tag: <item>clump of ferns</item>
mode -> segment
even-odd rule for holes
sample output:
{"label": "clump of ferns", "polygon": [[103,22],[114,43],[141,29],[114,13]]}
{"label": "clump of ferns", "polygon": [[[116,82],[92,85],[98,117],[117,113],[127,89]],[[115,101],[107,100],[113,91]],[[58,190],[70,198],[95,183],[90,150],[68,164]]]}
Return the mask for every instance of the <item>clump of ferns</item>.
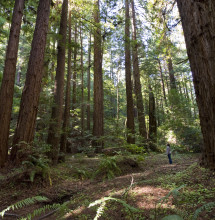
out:
{"label": "clump of ferns", "polygon": [[117,164],[117,159],[114,155],[113,157],[106,157],[102,159],[96,172],[95,171],[95,176],[93,177],[102,176],[103,178],[104,179],[111,179],[115,177],[116,175],[120,175],[121,174],[121,170]]}
{"label": "clump of ferns", "polygon": [[82,180],[89,179],[91,175],[89,171],[85,169],[81,168],[79,168],[75,167],[72,172],[72,176],[74,177]]}
{"label": "clump of ferns", "polygon": [[42,216],[40,215],[44,214],[40,219],[46,218],[54,214],[56,215],[56,219],[62,219],[62,216],[64,216],[66,212],[67,213],[72,211],[68,208],[69,201],[62,204],[47,204],[37,209],[35,209],[32,213],[28,213],[25,217],[14,214],[9,213],[7,212],[11,210],[20,209],[29,206],[33,205],[36,203],[40,203],[49,202],[48,198],[41,196],[36,196],[34,197],[25,199],[18,202],[14,204],[9,206],[5,209],[0,212],[0,216],[3,218],[5,216],[14,216],[18,218],[20,220],[29,220],[33,219],[37,216]]}
{"label": "clump of ferns", "polygon": [[52,185],[52,181],[50,175],[49,159],[48,159],[44,156],[28,155],[28,158],[24,161],[21,163],[26,167],[29,178],[32,183],[34,181],[36,175],[41,175],[44,180],[48,180],[50,185]]}
{"label": "clump of ferns", "polygon": [[38,202],[45,202],[49,200],[45,197],[41,196],[34,196],[36,197],[29,198],[19,201],[16,203],[9,206],[5,209],[0,212],[0,216],[3,217],[8,214],[6,213],[11,210],[20,209],[24,207],[32,205]]}

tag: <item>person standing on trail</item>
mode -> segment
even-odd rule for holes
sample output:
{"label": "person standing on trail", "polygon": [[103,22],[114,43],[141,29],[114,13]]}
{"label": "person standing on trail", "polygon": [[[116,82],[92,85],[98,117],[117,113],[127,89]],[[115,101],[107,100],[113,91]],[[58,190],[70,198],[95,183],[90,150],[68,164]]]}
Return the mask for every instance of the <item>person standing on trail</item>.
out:
{"label": "person standing on trail", "polygon": [[169,164],[172,164],[171,153],[170,144],[169,143],[167,144],[166,153],[167,155],[169,160]]}

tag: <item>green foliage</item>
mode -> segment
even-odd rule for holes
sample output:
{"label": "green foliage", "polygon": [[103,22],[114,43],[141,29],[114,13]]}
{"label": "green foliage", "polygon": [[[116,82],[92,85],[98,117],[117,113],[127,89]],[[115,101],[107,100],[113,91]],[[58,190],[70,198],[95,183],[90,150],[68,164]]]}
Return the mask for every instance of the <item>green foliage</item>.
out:
{"label": "green foliage", "polygon": [[144,147],[141,147],[135,144],[126,144],[124,145],[126,149],[130,152],[134,154],[143,154],[141,155],[145,154],[145,150],[146,151]]}
{"label": "green foliage", "polygon": [[95,173],[95,177],[98,176],[102,176],[104,180],[105,179],[111,179],[115,177],[115,176],[120,174],[121,172],[121,171],[117,164],[117,159],[114,155],[113,157],[108,157],[102,158],[101,163],[100,161],[99,167]]}
{"label": "green foliage", "polygon": [[131,206],[124,201],[123,200],[111,197],[104,197],[104,198],[97,200],[90,204],[88,207],[89,208],[100,204],[99,209],[98,207],[96,215],[94,219],[95,220],[96,220],[104,213],[105,205],[106,207],[106,202],[111,200],[114,201],[115,201],[121,204],[127,209],[132,212],[140,212],[140,210],[132,206]]}
{"label": "green foliage", "polygon": [[28,169],[29,173],[29,177],[31,182],[34,182],[35,177],[36,173],[37,175],[41,175],[43,179],[48,179],[50,185],[52,185],[52,181],[50,175],[50,169],[49,165],[50,161],[46,155],[45,153],[49,152],[50,147],[46,144],[42,144],[34,147],[30,147],[32,151],[31,154],[28,155],[26,160],[25,160],[21,163]]}
{"label": "green foliage", "polygon": [[46,197],[39,196],[35,196],[35,197],[25,199],[18,202],[12,205],[11,205],[2,211],[0,212],[0,216],[4,217],[5,213],[10,210],[13,209],[11,210],[19,209],[26,206],[29,206],[36,203],[37,202],[44,202],[48,200]]}
{"label": "green foliage", "polygon": [[73,176],[77,178],[82,180],[90,178],[91,175],[89,171],[86,169],[78,168],[76,166],[72,174],[72,176]]}
{"label": "green foliage", "polygon": [[62,205],[58,204],[54,204],[50,205],[46,205],[40,208],[36,209],[31,213],[28,214],[27,217],[24,217],[19,220],[29,220],[33,219],[37,216],[41,215],[41,214],[46,212],[47,211],[52,210],[56,210]]}
{"label": "green foliage", "polygon": [[156,203],[162,203],[168,199],[169,199],[169,198],[172,194],[175,199],[177,196],[178,196],[180,192],[179,191],[187,185],[183,185],[179,187],[172,190],[164,197],[157,201],[159,202]]}
{"label": "green foliage", "polygon": [[215,207],[215,202],[210,202],[206,204],[205,204],[196,210],[193,216],[193,220],[197,220],[198,217],[201,212],[205,210],[208,211],[209,211],[213,208]]}
{"label": "green foliage", "polygon": [[161,219],[164,220],[183,220],[183,218],[178,215],[171,215],[167,216]]}

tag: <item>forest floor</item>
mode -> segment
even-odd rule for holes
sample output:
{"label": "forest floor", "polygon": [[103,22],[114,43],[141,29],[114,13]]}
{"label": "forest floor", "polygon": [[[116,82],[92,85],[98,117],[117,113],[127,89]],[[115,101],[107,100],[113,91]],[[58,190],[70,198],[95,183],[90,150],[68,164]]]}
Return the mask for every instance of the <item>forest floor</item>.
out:
{"label": "forest floor", "polygon": [[[4,219],[19,219],[18,216],[25,216],[37,209],[45,209],[55,203],[62,205],[54,207],[58,210],[54,212],[51,208],[33,219],[39,220],[44,219],[52,220],[65,218],[70,219],[91,220],[100,215],[99,219],[105,219],[112,220],[125,219],[146,220],[155,219],[159,220],[168,215],[181,215],[185,220],[194,219],[194,213],[198,208],[200,212],[196,218],[200,220],[211,220],[215,219],[215,173],[198,166],[198,154],[189,154],[177,154],[172,156],[173,161],[172,165],[168,164],[168,159],[166,155],[162,154],[152,154],[143,160],[134,155],[131,157],[123,155],[105,158],[101,157],[89,158],[82,155],[72,156],[68,156],[65,162],[51,168],[49,176],[44,180],[36,176],[33,182],[29,181],[29,177],[23,175],[19,168],[12,171],[6,170],[0,170],[0,211],[21,200],[35,196],[45,196],[49,200],[45,202],[38,202],[32,205],[26,206],[22,204],[22,208],[7,211]],[[203,205],[205,205],[205,209],[200,210]],[[138,158],[137,162],[133,158]]]}

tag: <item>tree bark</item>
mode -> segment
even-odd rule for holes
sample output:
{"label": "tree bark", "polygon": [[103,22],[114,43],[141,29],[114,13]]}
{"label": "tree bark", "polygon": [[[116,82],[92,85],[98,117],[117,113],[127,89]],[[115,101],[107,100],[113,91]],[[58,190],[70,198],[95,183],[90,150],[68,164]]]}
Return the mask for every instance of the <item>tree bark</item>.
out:
{"label": "tree bark", "polygon": [[59,150],[60,135],[62,119],[63,105],[64,87],[64,83],[65,61],[66,40],[67,24],[68,2],[68,0],[64,0],[62,6],[60,26],[59,34],[61,37],[58,42],[57,66],[56,75],[56,85],[54,97],[54,105],[52,109],[52,116],[51,118],[49,130],[47,142],[49,144],[52,146],[51,153],[51,158],[53,162],[53,164],[57,164],[58,160]]}
{"label": "tree bark", "polygon": [[126,84],[126,88],[127,108],[127,142],[132,144],[135,143],[135,136],[134,138],[135,133],[134,124],[134,113],[133,102],[132,91],[131,72],[131,65],[130,46],[130,25],[129,6],[129,0],[125,0],[125,72]]}
{"label": "tree bark", "polygon": [[200,1],[190,0],[177,0],[177,2],[182,22],[187,50],[193,76],[193,80],[194,84],[197,102],[199,110],[200,123],[203,136],[202,161],[201,160],[202,165],[211,169],[215,170],[215,99],[215,42],[214,38],[215,22],[215,0],[204,0]]}
{"label": "tree bark", "polygon": [[7,159],[8,155],[8,141],[10,125],[11,115],[12,110],[13,98],[15,78],[17,58],[20,33],[21,25],[23,14],[24,4],[24,0],[16,0],[13,11],[12,21],[7,49],[4,69],[0,92],[0,119],[1,123],[0,130],[0,167],[3,167]]}
{"label": "tree bark", "polygon": [[90,126],[91,128],[90,121],[90,101],[91,93],[90,95],[91,83],[91,79],[90,81],[91,77],[90,71],[91,67],[91,31],[90,33],[89,39],[88,54],[88,67],[87,82],[88,95],[87,100],[87,130],[90,131]]}
{"label": "tree bark", "polygon": [[37,12],[37,16],[36,25],[35,29],[32,43],[31,50],[26,77],[25,85],[23,90],[22,95],[19,114],[17,124],[13,141],[13,148],[11,154],[11,159],[13,160],[16,158],[17,163],[24,155],[20,154],[20,155],[17,154],[17,150],[23,148],[25,144],[18,145],[21,142],[29,144],[33,141],[34,136],[36,119],[39,102],[40,93],[41,89],[41,84],[43,75],[44,53],[45,55],[46,40],[49,22],[50,6],[51,0],[40,0]]}
{"label": "tree bark", "polygon": [[167,61],[169,74],[170,80],[170,89],[175,89],[176,91],[176,82],[174,72],[172,61],[172,58],[170,57],[168,57]]}
{"label": "tree bark", "polygon": [[67,76],[66,92],[65,97],[65,102],[64,117],[62,130],[63,132],[61,136],[61,144],[60,148],[61,152],[66,153],[66,147],[67,139],[69,128],[70,111],[70,107],[71,103],[70,104],[71,96],[71,55],[72,51],[71,46],[71,10],[69,13],[69,27],[68,44],[68,59]]}
{"label": "tree bark", "polygon": [[164,99],[166,107],[167,105],[167,101],[165,89],[165,85],[164,80],[163,73],[161,65],[160,59],[158,59],[160,73],[161,79],[161,83]]}
{"label": "tree bark", "polygon": [[150,148],[153,150],[156,150],[156,148],[154,144],[155,142],[156,144],[157,134],[157,129],[156,114],[155,101],[154,94],[152,90],[150,83],[149,85],[149,139],[153,142],[150,144]]}
{"label": "tree bark", "polygon": [[[93,125],[93,135],[97,138],[99,138],[104,135],[104,120],[103,99],[103,83],[102,62],[102,39],[101,34],[100,15],[99,4],[99,0],[96,0],[94,4],[94,21],[96,26],[94,30],[94,104]],[[99,142],[97,141],[93,144],[99,146],[103,146],[103,142]],[[97,147],[97,152],[101,150],[102,147]]]}
{"label": "tree bark", "polygon": [[80,34],[81,50],[81,134],[83,137],[84,129],[84,76],[83,61],[83,45],[82,32],[82,28],[80,23]]}
{"label": "tree bark", "polygon": [[135,15],[134,0],[131,0],[132,10],[133,28],[133,66],[134,84],[136,97],[136,101],[138,113],[139,128],[139,132],[142,137],[146,139],[147,139],[147,134],[145,121],[145,117],[143,101],[141,85],[140,78],[139,64],[138,55],[138,47],[136,33],[136,20]]}
{"label": "tree bark", "polygon": [[76,67],[77,57],[77,21],[75,24],[75,34],[74,39],[75,43],[74,52],[74,64],[73,68],[74,66],[73,77],[73,86],[72,101],[72,110],[76,109],[75,108],[76,102],[77,102],[76,91],[76,85],[77,71]]}

